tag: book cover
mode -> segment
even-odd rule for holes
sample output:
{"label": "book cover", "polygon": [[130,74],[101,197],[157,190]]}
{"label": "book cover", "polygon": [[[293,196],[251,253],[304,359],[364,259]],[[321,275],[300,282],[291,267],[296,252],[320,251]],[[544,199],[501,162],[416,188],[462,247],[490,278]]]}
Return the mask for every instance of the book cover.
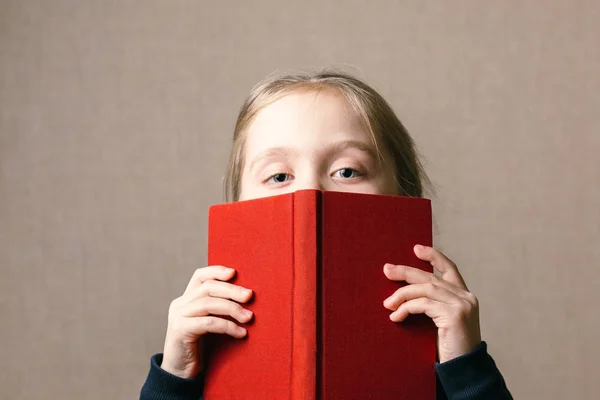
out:
{"label": "book cover", "polygon": [[233,283],[252,289],[256,295],[247,306],[256,315],[248,327],[248,338],[239,340],[215,334],[210,339],[204,394],[206,400],[245,399],[277,400],[394,399],[435,400],[435,325],[425,316],[410,316],[400,324],[389,321],[390,311],[383,307],[383,301],[403,284],[388,280],[382,272],[385,262],[415,266],[431,272],[431,265],[416,258],[412,250],[415,244],[432,245],[431,205],[428,199],[311,190],[214,206],[209,211],[208,264],[222,264],[237,270]]}

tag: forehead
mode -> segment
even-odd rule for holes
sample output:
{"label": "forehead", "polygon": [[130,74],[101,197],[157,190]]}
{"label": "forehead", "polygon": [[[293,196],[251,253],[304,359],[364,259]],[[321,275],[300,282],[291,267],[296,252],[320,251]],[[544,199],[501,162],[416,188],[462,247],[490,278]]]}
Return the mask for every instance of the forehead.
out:
{"label": "forehead", "polygon": [[246,153],[255,153],[270,147],[303,147],[318,146],[326,142],[345,140],[352,140],[370,143],[372,139],[361,118],[355,111],[344,95],[336,90],[327,89],[318,91],[314,90],[304,90],[291,92],[259,110],[246,131]]}

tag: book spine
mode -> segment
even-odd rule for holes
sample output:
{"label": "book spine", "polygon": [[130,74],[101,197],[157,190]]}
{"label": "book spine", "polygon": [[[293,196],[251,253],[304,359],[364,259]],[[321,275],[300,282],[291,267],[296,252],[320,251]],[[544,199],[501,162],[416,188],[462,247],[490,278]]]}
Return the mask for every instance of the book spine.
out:
{"label": "book spine", "polygon": [[294,267],[292,313],[292,362],[291,369],[292,384],[290,390],[290,400],[317,400],[317,291],[318,247],[318,222],[320,218],[320,201],[321,191],[300,191],[294,193],[293,216],[294,254]]}

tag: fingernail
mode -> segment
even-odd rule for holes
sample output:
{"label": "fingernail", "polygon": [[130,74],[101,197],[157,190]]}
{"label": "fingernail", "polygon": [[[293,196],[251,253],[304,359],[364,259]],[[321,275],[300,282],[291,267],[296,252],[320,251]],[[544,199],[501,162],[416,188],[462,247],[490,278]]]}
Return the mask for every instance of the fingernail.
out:
{"label": "fingernail", "polygon": [[251,317],[253,314],[253,312],[247,309],[242,309],[242,313],[247,317]]}
{"label": "fingernail", "polygon": [[383,304],[385,308],[389,308],[391,306],[390,302],[391,304],[391,299],[389,298],[385,300],[384,300]]}
{"label": "fingernail", "polygon": [[241,289],[242,293],[246,295],[251,293],[251,290],[249,289],[243,288]]}
{"label": "fingernail", "polygon": [[387,263],[383,266],[387,269],[390,270],[396,267],[395,266],[395,265],[388,263]]}
{"label": "fingernail", "polygon": [[247,334],[247,330],[245,328],[241,327],[238,326],[238,329],[237,329],[240,334],[245,335]]}
{"label": "fingernail", "polygon": [[415,245],[414,248],[417,251],[422,251],[424,247],[421,245]]}

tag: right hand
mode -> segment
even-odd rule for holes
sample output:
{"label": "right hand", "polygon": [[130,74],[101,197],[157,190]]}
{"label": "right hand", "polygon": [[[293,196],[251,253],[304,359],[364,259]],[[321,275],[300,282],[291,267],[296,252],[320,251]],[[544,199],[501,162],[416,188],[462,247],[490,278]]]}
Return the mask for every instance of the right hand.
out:
{"label": "right hand", "polygon": [[162,369],[174,375],[184,378],[194,378],[202,369],[203,349],[202,336],[209,332],[220,334],[227,334],[236,338],[242,338],[246,336],[246,329],[231,321],[217,316],[229,316],[241,323],[249,322],[252,318],[252,312],[242,307],[239,303],[245,303],[251,299],[253,291],[227,282],[235,276],[235,270],[222,266],[207,266],[196,270],[189,283],[183,295],[172,301],[169,309],[168,324],[163,354]]}

